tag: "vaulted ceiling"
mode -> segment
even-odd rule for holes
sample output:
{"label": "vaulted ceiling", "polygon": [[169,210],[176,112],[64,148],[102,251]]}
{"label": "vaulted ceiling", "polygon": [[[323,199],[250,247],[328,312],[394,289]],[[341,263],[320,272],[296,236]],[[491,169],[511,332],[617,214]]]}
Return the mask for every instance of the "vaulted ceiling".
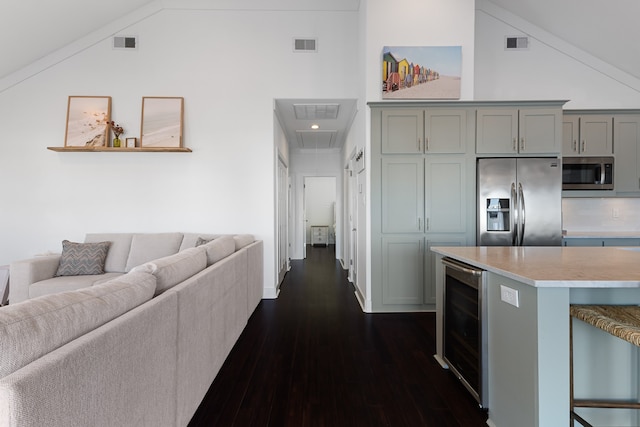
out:
{"label": "vaulted ceiling", "polygon": [[[162,0],[112,0],[105,2],[98,0],[62,0],[50,1],[20,0],[2,0],[0,6],[0,80],[42,58],[142,7],[147,6]],[[631,75],[640,78],[640,27],[636,22],[640,12],[640,3],[636,0],[618,0],[605,3],[599,0],[491,0],[491,2],[537,27]],[[354,100],[284,100],[278,100],[275,106],[292,146],[305,147],[313,142],[333,148],[339,147],[345,134],[344,126],[349,126],[355,109]],[[222,9],[323,10],[359,10],[361,0],[199,0],[209,6]],[[295,115],[296,111],[317,114],[334,110],[330,104],[338,104],[338,111],[347,114],[329,127],[329,119],[325,118],[326,130],[336,131],[313,134],[308,133],[309,118],[298,119]],[[309,106],[303,107],[294,104],[304,104]]]}
{"label": "vaulted ceiling", "polygon": [[603,61],[635,77],[640,79],[640,26],[637,21],[640,14],[640,3],[636,0],[619,0],[604,2],[596,0],[490,0],[496,5]]}

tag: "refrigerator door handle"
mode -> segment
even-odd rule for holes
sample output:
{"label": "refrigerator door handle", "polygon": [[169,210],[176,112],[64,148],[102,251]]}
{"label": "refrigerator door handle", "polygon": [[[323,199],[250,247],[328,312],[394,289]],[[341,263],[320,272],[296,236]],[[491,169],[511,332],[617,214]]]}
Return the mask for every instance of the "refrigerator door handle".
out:
{"label": "refrigerator door handle", "polygon": [[518,246],[518,232],[517,225],[519,220],[518,215],[519,211],[518,206],[518,199],[517,197],[515,183],[512,182],[511,187],[511,204],[512,204],[511,208],[512,216],[511,214],[512,219],[510,220],[511,224],[511,242],[512,246]]}
{"label": "refrigerator door handle", "polygon": [[518,188],[519,196],[518,195],[520,207],[519,208],[520,213],[519,216],[519,241],[518,246],[522,246],[523,244],[525,229],[526,212],[525,205],[525,200],[524,195],[523,188],[521,183],[519,183],[519,190]]}

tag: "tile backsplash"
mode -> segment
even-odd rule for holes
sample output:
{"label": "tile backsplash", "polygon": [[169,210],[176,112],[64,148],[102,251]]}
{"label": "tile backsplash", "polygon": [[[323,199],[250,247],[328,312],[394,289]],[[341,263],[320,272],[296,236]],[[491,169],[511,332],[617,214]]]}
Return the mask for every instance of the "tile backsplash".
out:
{"label": "tile backsplash", "polygon": [[593,231],[609,231],[613,232],[624,231],[640,231],[640,198],[563,198],[562,203],[563,229],[570,232]]}

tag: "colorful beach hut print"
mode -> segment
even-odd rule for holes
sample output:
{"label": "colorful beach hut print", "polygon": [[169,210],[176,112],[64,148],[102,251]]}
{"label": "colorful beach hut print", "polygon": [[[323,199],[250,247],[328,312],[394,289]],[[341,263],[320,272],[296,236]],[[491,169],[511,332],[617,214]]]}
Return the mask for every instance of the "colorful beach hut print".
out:
{"label": "colorful beach hut print", "polygon": [[429,47],[384,47],[382,58],[382,99],[459,99],[461,84],[461,46],[433,46]]}

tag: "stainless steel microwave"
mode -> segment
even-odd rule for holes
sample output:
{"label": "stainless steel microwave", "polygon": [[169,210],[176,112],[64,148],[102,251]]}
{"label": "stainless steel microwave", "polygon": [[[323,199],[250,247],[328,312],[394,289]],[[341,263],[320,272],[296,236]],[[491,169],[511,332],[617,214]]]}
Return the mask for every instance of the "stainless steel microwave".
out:
{"label": "stainless steel microwave", "polygon": [[614,185],[613,177],[614,169],[614,157],[564,157],[562,161],[562,176],[562,190],[614,190]]}

